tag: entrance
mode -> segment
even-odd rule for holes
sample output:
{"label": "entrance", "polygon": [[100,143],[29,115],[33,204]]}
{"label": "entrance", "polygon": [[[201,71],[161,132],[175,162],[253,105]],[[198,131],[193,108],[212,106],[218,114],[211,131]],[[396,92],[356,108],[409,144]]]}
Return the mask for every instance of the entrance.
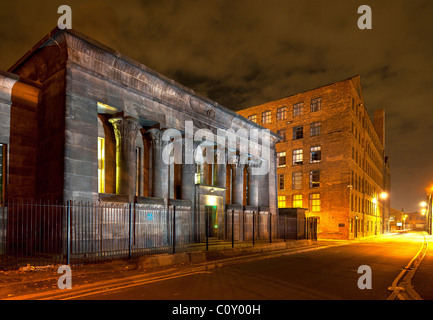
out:
{"label": "entrance", "polygon": [[205,223],[206,233],[207,237],[216,237],[218,234],[217,210],[217,206],[205,206]]}
{"label": "entrance", "polygon": [[312,240],[317,240],[317,226],[318,218],[316,217],[310,217],[306,219],[306,238]]}

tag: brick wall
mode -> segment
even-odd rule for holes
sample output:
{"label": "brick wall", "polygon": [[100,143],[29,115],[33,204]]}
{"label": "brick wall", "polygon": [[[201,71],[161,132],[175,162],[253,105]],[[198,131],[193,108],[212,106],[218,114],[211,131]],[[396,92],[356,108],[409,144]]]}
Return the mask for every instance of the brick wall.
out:
{"label": "brick wall", "polygon": [[[363,103],[359,76],[350,79],[328,85],[292,96],[239,111],[241,115],[247,117],[255,115],[258,123],[285,137],[285,141],[280,141],[276,146],[277,153],[286,152],[286,164],[277,167],[277,177],[284,174],[284,187],[277,192],[279,197],[286,196],[285,207],[293,207],[293,196],[302,197],[302,207],[308,209],[305,215],[319,217],[318,238],[350,238],[373,234],[376,225],[380,225],[380,217],[376,217],[376,213],[380,213],[381,207],[377,200],[382,189],[383,171],[382,158],[383,148]],[[293,164],[293,150],[303,150],[303,164]],[[301,174],[301,189],[294,189],[292,183],[293,174]],[[314,205],[317,201],[309,201],[313,194],[320,194],[320,208]],[[314,147],[320,147],[321,159],[316,159],[312,153]],[[271,114],[270,123],[263,123],[262,118],[269,110]],[[310,175],[316,178],[318,172],[319,184],[310,185]],[[286,107],[286,117],[278,116],[278,109]],[[299,131],[295,130],[302,126],[302,139]]]}

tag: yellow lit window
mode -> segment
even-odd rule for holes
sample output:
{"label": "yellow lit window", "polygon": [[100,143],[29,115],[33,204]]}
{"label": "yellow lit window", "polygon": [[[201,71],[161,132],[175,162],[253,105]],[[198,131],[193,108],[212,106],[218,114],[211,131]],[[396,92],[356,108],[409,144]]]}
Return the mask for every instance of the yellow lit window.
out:
{"label": "yellow lit window", "polygon": [[105,139],[103,138],[98,138],[98,192],[100,193],[104,193],[105,191]]}
{"label": "yellow lit window", "polygon": [[278,196],[278,207],[281,208],[285,208],[286,206],[286,196]]}
{"label": "yellow lit window", "polygon": [[321,203],[320,194],[310,194],[310,211],[314,212],[321,211]]}
{"label": "yellow lit window", "polygon": [[300,194],[296,195],[293,195],[293,208],[302,208],[303,206],[303,202],[302,195]]}

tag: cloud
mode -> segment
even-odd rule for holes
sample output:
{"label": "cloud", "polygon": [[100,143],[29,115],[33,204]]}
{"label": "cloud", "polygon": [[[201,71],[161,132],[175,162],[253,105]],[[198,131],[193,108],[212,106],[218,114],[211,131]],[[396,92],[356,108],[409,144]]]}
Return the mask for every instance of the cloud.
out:
{"label": "cloud", "polygon": [[[431,21],[433,2],[417,0],[378,1],[370,5],[373,13],[373,29],[360,31],[357,27],[357,8],[364,2],[333,0],[324,1],[250,0],[131,0],[127,1],[104,0],[88,1],[70,0],[74,28],[233,110],[260,104],[360,74],[367,109],[371,112],[376,108],[384,108],[387,113],[387,152],[391,159],[393,178],[392,206],[415,209],[426,183],[433,183],[433,172],[430,164],[433,154],[431,147],[432,125],[431,89],[433,85],[433,25]],[[51,0],[40,2],[2,0],[0,7],[0,69],[7,69],[58,22],[57,7],[63,2]]]}

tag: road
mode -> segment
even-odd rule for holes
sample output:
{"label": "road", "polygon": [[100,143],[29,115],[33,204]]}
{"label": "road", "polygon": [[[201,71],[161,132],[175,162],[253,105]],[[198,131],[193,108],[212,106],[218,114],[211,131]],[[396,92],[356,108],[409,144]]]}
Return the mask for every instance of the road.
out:
{"label": "road", "polygon": [[[193,272],[189,274],[164,278],[139,284],[130,284],[125,280],[125,286],[115,290],[69,297],[74,299],[99,300],[266,300],[318,300],[383,300],[390,296],[389,287],[420,249],[423,239],[419,232],[399,235],[389,235],[340,245],[334,241],[325,242],[327,247],[278,257],[242,263],[210,270]],[[364,264],[371,268],[372,288],[361,290],[358,286],[358,280],[363,274],[358,273],[358,268]],[[415,277],[418,283],[423,283]],[[422,291],[427,292],[424,287]]]}

